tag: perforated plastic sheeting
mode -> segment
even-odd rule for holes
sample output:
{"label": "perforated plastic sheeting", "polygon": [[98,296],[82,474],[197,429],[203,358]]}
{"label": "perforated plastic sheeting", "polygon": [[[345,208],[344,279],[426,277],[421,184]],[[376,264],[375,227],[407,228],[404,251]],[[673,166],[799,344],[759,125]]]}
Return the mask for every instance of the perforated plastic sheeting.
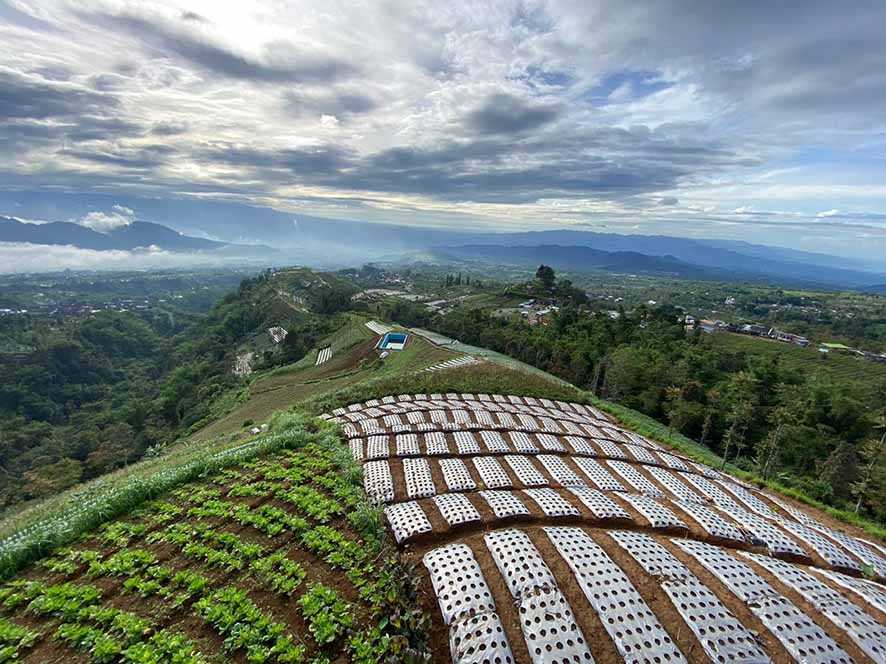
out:
{"label": "perforated plastic sheeting", "polygon": [[476,488],[476,484],[470,475],[464,463],[461,459],[453,458],[443,458],[438,461],[445,483],[450,491],[461,491],[472,490]]}
{"label": "perforated plastic sheeting", "polygon": [[466,523],[481,521],[481,516],[475,507],[464,494],[456,493],[447,493],[434,496],[433,501],[441,514],[450,526],[456,526]]}
{"label": "perforated plastic sheeting", "polygon": [[771,522],[746,510],[736,507],[720,507],[721,510],[736,520],[752,538],[752,543],[758,543],[764,545],[772,555],[792,555],[808,557],[805,551],[786,533]]}
{"label": "perforated plastic sheeting", "polygon": [[478,493],[487,503],[493,511],[496,517],[500,519],[509,517],[530,515],[530,512],[523,503],[514,493],[503,490],[487,490],[478,492]]}
{"label": "perforated plastic sheeting", "polygon": [[519,600],[530,594],[543,590],[557,589],[554,577],[544,560],[525,532],[512,528],[491,531],[484,535],[484,541],[512,596]]}
{"label": "perforated plastic sheeting", "polygon": [[582,486],[583,487],[568,487],[567,490],[578,498],[597,518],[604,519],[617,518],[626,519],[630,519],[630,515],[602,492],[591,488]]}
{"label": "perforated plastic sheeting", "polygon": [[851,659],[826,633],[788,599],[778,592],[746,564],[730,556],[720,547],[690,540],[674,540],[675,544],[692,556],[743,602],[798,661],[813,663],[851,663]]}
{"label": "perforated plastic sheeting", "polygon": [[507,433],[515,450],[522,453],[535,453],[540,451],[539,447],[535,444],[527,433],[516,431],[508,431]]}
{"label": "perforated plastic sheeting", "polygon": [[651,453],[646,447],[632,444],[627,444],[623,446],[638,462],[650,464],[654,464],[659,463],[658,459],[654,456]]}
{"label": "perforated plastic sheeting", "polygon": [[449,625],[453,622],[471,615],[497,610],[493,597],[474,554],[466,544],[456,543],[436,548],[425,554],[422,560],[429,573],[431,581],[445,625]]}
{"label": "perforated plastic sheeting", "polygon": [[570,435],[565,437],[565,439],[574,453],[594,457],[601,456],[597,448],[589,439],[580,436]]}
{"label": "perforated plastic sheeting", "polygon": [[432,526],[426,515],[419,504],[414,501],[409,501],[390,505],[384,509],[394,534],[396,541],[400,543],[418,534],[432,531]]}
{"label": "perforated plastic sheeting", "polygon": [[835,567],[860,571],[862,568],[859,560],[810,527],[782,518],[778,522],[793,535],[808,545],[829,564]]}
{"label": "perforated plastic sheeting", "polygon": [[530,461],[527,457],[518,455],[507,455],[504,458],[520,482],[526,486],[537,486],[549,483],[545,478]]}
{"label": "perforated plastic sheeting", "polygon": [[641,514],[644,518],[648,520],[653,528],[663,529],[672,528],[687,528],[686,524],[675,515],[674,513],[652,498],[648,496],[641,495],[624,492],[619,492],[617,495],[625,500]]}
{"label": "perforated plastic sheeting", "polygon": [[497,431],[489,431],[485,430],[480,432],[480,436],[487,449],[491,452],[506,452],[510,451],[510,447],[503,437],[501,433]]}
{"label": "perforated plastic sheeting", "polygon": [[824,570],[813,570],[817,573],[829,579],[844,589],[851,591],[882,612],[886,612],[886,586],[860,579],[836,572]]}
{"label": "perforated plastic sheeting", "polygon": [[554,455],[540,454],[537,458],[554,480],[555,482],[565,486],[585,485],[586,483],[573,471],[569,467],[562,459]]}
{"label": "perforated plastic sheeting", "polygon": [[447,443],[445,435],[441,432],[432,432],[424,434],[425,447],[427,455],[445,455],[450,453],[449,447]]}
{"label": "perforated plastic sheeting", "polygon": [[634,489],[639,492],[647,495],[656,496],[663,496],[661,490],[657,487],[634,467],[630,463],[619,461],[608,461],[607,464],[611,468]]}
{"label": "perforated plastic sheeting", "polygon": [[364,490],[376,504],[390,502],[394,497],[394,491],[393,480],[388,462],[387,460],[379,460],[366,462],[363,467],[364,475]]}
{"label": "perforated plastic sheeting", "polygon": [[666,469],[653,466],[649,466],[646,470],[669,492],[674,495],[677,499],[692,502],[704,502],[704,498],[700,494],[693,490],[679,479],[674,473]]}
{"label": "perforated plastic sheeting", "polygon": [[731,492],[745,508],[765,518],[773,518],[778,515],[770,508],[764,502],[751,492],[736,483],[722,480],[715,480],[715,484]]}
{"label": "perforated plastic sheeting", "polygon": [[706,497],[719,507],[740,507],[732,498],[727,495],[708,478],[689,472],[681,472],[680,477],[690,483],[693,487],[697,489]]}
{"label": "perforated plastic sheeting", "polygon": [[621,446],[613,442],[600,438],[602,439],[595,439],[595,443],[599,446],[604,456],[615,459],[627,459],[628,457],[627,453],[623,450]]}
{"label": "perforated plastic sheeting", "polygon": [[836,530],[823,526],[817,526],[812,528],[834,540],[841,546],[856,556],[864,563],[872,567],[876,576],[881,577],[886,576],[886,559],[882,556],[872,547],[856,539]]}
{"label": "perforated plastic sheeting", "polygon": [[575,457],[573,460],[578,467],[597,488],[603,491],[617,491],[624,490],[623,485],[601,464],[593,459],[581,457]]}
{"label": "perforated plastic sheeting", "polygon": [[757,663],[770,660],[758,646],[753,636],[703,583],[670,552],[648,535],[625,531],[615,531],[608,534],[633,557],[648,574],[655,576],[673,605],[699,641],[708,657],[715,662],[740,662]]}
{"label": "perforated plastic sheeting", "polygon": [[746,537],[740,528],[729,522],[712,510],[696,502],[684,501],[673,501],[676,505],[690,515],[702,528],[710,536],[742,543],[746,541]]}
{"label": "perforated plastic sheeting", "polygon": [[487,533],[484,538],[487,548],[517,605],[520,616],[520,624],[532,662],[538,664],[593,662],[593,658],[576,623],[570,607],[558,589],[554,577],[541,555],[524,531],[507,529]]}
{"label": "perforated plastic sheeting", "polygon": [[481,480],[486,487],[491,489],[512,487],[513,483],[496,458],[489,456],[478,456],[471,459],[479,475]]}
{"label": "perforated plastic sheeting", "polygon": [[518,609],[521,629],[533,664],[593,664],[594,660],[568,603],[559,590],[549,590],[530,595],[519,602]]}
{"label": "perforated plastic sheeting", "polygon": [[534,436],[543,449],[548,451],[565,452],[566,449],[562,442],[554,435],[547,433],[539,433]]}
{"label": "perforated plastic sheeting", "polygon": [[450,650],[453,664],[513,664],[514,658],[500,619],[496,613],[488,612],[466,618],[450,626]]}
{"label": "perforated plastic sheeting", "polygon": [[678,470],[688,470],[687,465],[679,458],[674,455],[668,453],[660,450],[656,452],[664,464],[673,469]]}
{"label": "perforated plastic sheeting", "polygon": [[418,435],[414,433],[397,434],[395,438],[397,456],[403,456],[420,455],[420,450],[418,440]]}
{"label": "perforated plastic sheeting", "polygon": [[423,458],[405,458],[402,462],[407,493],[410,498],[416,498],[432,496],[437,493],[432,477],[429,463],[427,459]]}
{"label": "perforated plastic sheeting", "polygon": [[352,457],[356,462],[362,462],[364,458],[363,446],[364,442],[362,439],[353,439],[349,441],[349,446]]}
{"label": "perforated plastic sheeting", "polygon": [[452,544],[432,550],[424,556],[423,563],[428,570],[444,623],[449,626],[451,655],[454,664],[492,663],[511,664],[514,660],[490,591],[480,568],[470,548],[463,544]]}
{"label": "perforated plastic sheeting", "polygon": [[456,445],[459,454],[481,454],[481,449],[479,444],[472,433],[463,431],[456,431],[453,435]]}
{"label": "perforated plastic sheeting", "polygon": [[588,601],[595,611],[615,644],[620,656],[627,662],[640,664],[650,662],[652,656],[657,657],[659,662],[682,662],[686,660],[623,571],[588,534],[578,528],[554,527],[545,527],[544,531],[561,556],[566,561]]}
{"label": "perforated plastic sheeting", "polygon": [[837,625],[867,654],[875,661],[886,661],[886,626],[881,625],[872,617],[816,577],[795,565],[757,554],[740,552],[741,555],[757,563],[775,575],[779,581],[800,594],[832,622]]}
{"label": "perforated plastic sheeting", "polygon": [[366,453],[366,458],[371,460],[389,457],[389,436],[385,435],[374,435],[367,438]]}
{"label": "perforated plastic sheeting", "polygon": [[552,488],[536,488],[532,489],[526,489],[521,492],[536,503],[546,516],[551,517],[576,517],[580,516],[579,511]]}

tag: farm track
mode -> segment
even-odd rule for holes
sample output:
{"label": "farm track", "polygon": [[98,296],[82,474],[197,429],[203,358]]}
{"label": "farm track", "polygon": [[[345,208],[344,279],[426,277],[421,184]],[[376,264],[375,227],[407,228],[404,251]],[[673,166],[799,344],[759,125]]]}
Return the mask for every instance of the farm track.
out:
{"label": "farm track", "polygon": [[780,499],[673,452],[622,427],[591,406],[500,395],[428,394],[394,396],[341,408],[326,416],[343,424],[352,455],[364,466],[364,489],[382,506],[403,557],[421,567],[432,595],[422,601],[433,614],[432,649],[438,662],[508,662],[734,661],[813,662],[886,661],[886,587],[861,576],[886,577],[886,559],[877,544],[865,543]]}

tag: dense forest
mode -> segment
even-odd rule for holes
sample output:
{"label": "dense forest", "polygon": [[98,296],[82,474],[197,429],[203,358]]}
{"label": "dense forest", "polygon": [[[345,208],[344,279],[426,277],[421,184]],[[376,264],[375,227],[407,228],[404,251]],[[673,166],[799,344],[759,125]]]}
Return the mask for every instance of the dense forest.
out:
{"label": "dense forest", "polygon": [[[245,382],[231,371],[238,351],[257,350],[252,364],[257,370],[301,359],[320,337],[337,326],[332,314],[347,307],[353,290],[343,281],[300,270],[244,279],[237,290],[224,297],[205,314],[153,310],[138,312],[105,311],[86,317],[21,317],[0,319],[0,336],[26,341],[33,352],[6,358],[0,374],[0,505],[7,506],[28,498],[44,497],[144,457],[161,452],[165,446],[216,416],[219,401],[234,398]],[[268,341],[267,327],[280,325],[290,331],[283,343],[276,347]]]}
{"label": "dense forest", "polygon": [[560,303],[561,307],[546,323],[533,326],[518,318],[497,316],[480,308],[459,307],[441,317],[404,301],[388,307],[390,316],[401,323],[427,327],[466,343],[493,349],[538,367],[602,396],[651,416],[711,448],[736,465],[800,489],[808,495],[834,506],[866,512],[881,520],[886,516],[886,382],[872,386],[857,380],[832,381],[819,371],[800,372],[781,365],[777,356],[732,352],[699,331],[684,331],[681,312],[671,306],[638,306],[627,314],[622,308],[617,317],[590,308],[583,293],[542,265],[534,281],[510,288],[510,292]]}

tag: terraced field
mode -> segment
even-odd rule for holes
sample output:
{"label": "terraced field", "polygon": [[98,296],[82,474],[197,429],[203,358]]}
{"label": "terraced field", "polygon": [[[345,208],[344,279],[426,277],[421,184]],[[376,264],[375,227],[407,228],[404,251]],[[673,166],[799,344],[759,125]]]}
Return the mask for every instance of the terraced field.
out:
{"label": "terraced field", "polygon": [[505,663],[652,662],[813,662],[886,661],[886,550],[881,544],[850,536],[778,498],[676,454],[620,426],[591,406],[529,398],[465,394],[393,395],[337,410],[326,416],[342,424],[354,459],[363,464],[365,493],[385,508],[386,519],[406,561],[414,561],[426,577],[424,603],[432,618],[431,645],[437,661]]}
{"label": "terraced field", "polygon": [[[886,546],[836,529],[833,523],[676,453],[621,426],[590,405],[529,397],[451,393],[389,396],[332,410],[320,420],[294,416],[274,451],[210,471],[114,520],[21,569],[0,585],[0,662],[186,664],[241,662],[396,664],[558,664],[592,662],[886,662]],[[15,535],[0,543],[0,554],[12,545]]]}

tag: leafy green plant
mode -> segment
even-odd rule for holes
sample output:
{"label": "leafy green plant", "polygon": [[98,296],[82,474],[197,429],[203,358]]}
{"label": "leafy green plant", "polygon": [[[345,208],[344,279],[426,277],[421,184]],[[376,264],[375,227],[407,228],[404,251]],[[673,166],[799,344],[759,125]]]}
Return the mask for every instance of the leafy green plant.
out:
{"label": "leafy green plant", "polygon": [[0,662],[6,662],[15,661],[20,657],[21,651],[31,648],[40,636],[39,633],[20,626],[4,618],[0,618]]}
{"label": "leafy green plant", "polygon": [[274,621],[249,600],[245,592],[230,586],[221,589],[195,603],[194,609],[223,636],[225,649],[229,652],[245,649],[247,662],[275,662],[298,663],[303,661],[305,650],[303,646],[295,644],[283,625]]}
{"label": "leafy green plant", "polygon": [[323,645],[331,643],[344,634],[353,624],[353,617],[351,608],[333,589],[321,584],[314,584],[299,600],[299,605],[309,625],[309,629],[318,644]]}
{"label": "leafy green plant", "polygon": [[304,569],[295,561],[290,559],[283,553],[278,552],[251,562],[251,569],[255,575],[268,590],[285,595],[293,593],[303,581],[306,575]]}

